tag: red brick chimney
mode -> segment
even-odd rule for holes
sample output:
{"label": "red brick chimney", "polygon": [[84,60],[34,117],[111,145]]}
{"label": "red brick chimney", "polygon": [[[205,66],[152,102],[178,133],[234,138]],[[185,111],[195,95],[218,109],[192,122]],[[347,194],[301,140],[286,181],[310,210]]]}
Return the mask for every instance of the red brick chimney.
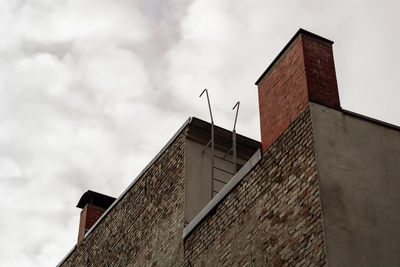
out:
{"label": "red brick chimney", "polygon": [[304,30],[300,29],[289,42],[271,64],[256,82],[258,86],[260,119],[261,129],[262,151],[265,152],[293,121],[306,110],[309,105],[309,101],[315,102],[333,108],[340,109],[340,104],[333,57],[332,46],[333,42],[324,38]]}
{"label": "red brick chimney", "polygon": [[115,200],[115,198],[102,194],[89,190],[83,194],[78,203],[77,207],[82,209],[80,216],[80,222],[78,236],[78,245],[83,241],[86,233],[97,221],[101,217],[104,212]]}

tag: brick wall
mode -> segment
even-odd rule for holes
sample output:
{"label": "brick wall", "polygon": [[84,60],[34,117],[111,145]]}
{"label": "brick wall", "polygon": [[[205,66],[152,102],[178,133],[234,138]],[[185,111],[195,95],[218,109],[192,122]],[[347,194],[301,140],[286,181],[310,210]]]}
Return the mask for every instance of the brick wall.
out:
{"label": "brick wall", "polygon": [[86,207],[81,211],[80,218],[80,219],[78,231],[78,243],[79,245],[84,238],[86,226],[86,218],[87,212]]}
{"label": "brick wall", "polygon": [[159,157],[109,213],[64,262],[62,266],[149,266],[153,265],[166,266],[182,266],[184,257],[182,235],[184,224],[184,139],[187,131],[183,131],[164,153]]}
{"label": "brick wall", "polygon": [[312,128],[309,107],[302,113],[265,153],[261,161],[215,209],[185,240],[185,266],[259,266],[302,265],[306,266],[315,265],[326,265],[318,181],[312,137]]}
{"label": "brick wall", "polygon": [[83,242],[75,250],[64,262],[62,266],[250,266],[311,265],[326,265],[318,182],[312,136],[312,128],[309,108],[308,107],[270,147],[261,160],[254,168],[183,241],[182,236],[184,224],[184,139],[187,131],[184,131],[136,183]]}
{"label": "brick wall", "polygon": [[63,263],[63,266],[207,266],[235,266],[326,265],[320,198],[309,105],[310,100],[331,107],[340,108],[332,50],[332,42],[301,29],[258,81],[261,133],[263,158],[191,233],[183,241],[184,217],[184,158],[186,129],[177,138],[149,168],[92,232],[82,242]]}
{"label": "brick wall", "polygon": [[303,49],[301,39],[299,36],[288,50],[275,65],[274,67],[258,85],[260,121],[260,125],[262,146],[262,151],[265,152],[283,132],[308,106],[308,101],[307,82],[304,63]]}
{"label": "brick wall", "polygon": [[105,210],[103,209],[90,204],[89,203],[86,207],[86,228],[89,229],[92,227],[101,216],[104,212]]}
{"label": "brick wall", "polygon": [[340,108],[340,104],[332,49],[332,42],[316,35],[303,30],[300,30],[292,39],[257,82],[258,88],[262,151],[265,152],[283,132],[309,105],[309,101],[311,101],[331,107],[336,108]]}
{"label": "brick wall", "polygon": [[304,58],[307,80],[309,100],[333,108],[340,108],[340,103],[333,55],[332,44],[327,42],[305,36],[302,36],[302,42],[304,54]]}
{"label": "brick wall", "polygon": [[79,229],[78,234],[78,244],[83,240],[86,230],[91,228],[101,216],[104,212],[105,210],[99,207],[89,204],[87,204],[81,212],[80,219]]}

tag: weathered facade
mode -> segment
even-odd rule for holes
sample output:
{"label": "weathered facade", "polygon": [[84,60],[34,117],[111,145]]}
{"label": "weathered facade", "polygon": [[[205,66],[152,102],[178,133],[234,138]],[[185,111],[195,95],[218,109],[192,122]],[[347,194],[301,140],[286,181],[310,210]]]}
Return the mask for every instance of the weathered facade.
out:
{"label": "weathered facade", "polygon": [[183,265],[184,253],[184,246],[180,241],[184,226],[184,143],[186,131],[182,131],[164,152],[149,167],[146,171],[109,211],[95,227],[64,261],[61,266],[126,266],[130,265],[145,266],[155,263],[162,266],[177,265]]}
{"label": "weathered facade", "polygon": [[225,153],[231,146],[231,132],[215,127],[215,163],[220,165],[218,179],[211,179],[210,150],[204,147],[210,139],[210,124],[195,118],[189,119],[171,140],[128,188],[105,212],[64,259],[60,262],[60,266],[311,266],[400,266],[400,260],[400,167],[400,128],[343,110],[340,105],[333,59],[332,41],[300,29],[258,80],[261,138],[261,143],[239,135],[237,139],[237,170],[230,165],[232,155]]}
{"label": "weathered facade", "polygon": [[326,261],[323,236],[316,165],[312,137],[312,129],[310,113],[308,109],[296,119],[263,156],[260,161],[242,180],[187,237],[184,242],[185,246],[185,265],[190,266],[254,266],[278,266],[283,264],[324,265]]}
{"label": "weathered facade", "polygon": [[331,109],[311,102],[311,111],[313,126],[313,133],[320,185],[320,192],[323,211],[325,239],[329,264],[333,266],[400,266],[400,191],[400,129],[392,126],[379,123],[357,116],[351,113]]}

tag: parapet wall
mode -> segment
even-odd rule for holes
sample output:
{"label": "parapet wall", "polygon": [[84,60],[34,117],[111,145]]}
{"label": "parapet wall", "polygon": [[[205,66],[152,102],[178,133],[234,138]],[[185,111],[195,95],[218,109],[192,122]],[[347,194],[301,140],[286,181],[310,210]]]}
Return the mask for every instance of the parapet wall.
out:
{"label": "parapet wall", "polygon": [[400,128],[389,126],[342,112],[311,102],[311,109],[318,170],[320,181],[320,191],[324,222],[324,230],[328,257],[330,266],[400,266]]}
{"label": "parapet wall", "polygon": [[84,240],[62,262],[62,266],[280,266],[325,266],[328,260],[331,266],[376,265],[397,266],[399,262],[398,230],[399,190],[399,151],[400,138],[399,131],[322,105],[312,104],[298,117],[255,163],[244,172],[237,184],[231,187],[231,191],[205,213],[203,218],[184,234],[185,141],[188,127],[179,131],[176,138],[154,160],[135,183]]}
{"label": "parapet wall", "polygon": [[185,266],[249,266],[273,266],[288,265],[293,266],[297,264],[305,266],[316,265],[320,266],[326,264],[318,181],[312,136],[312,127],[309,107],[289,127],[266,152],[260,162],[194,230],[185,238]]}
{"label": "parapet wall", "polygon": [[154,265],[165,266],[183,266],[183,243],[181,237],[184,226],[184,147],[186,131],[185,129],[177,138],[155,161],[108,213],[92,232],[83,241],[64,261],[62,266],[150,266]]}
{"label": "parapet wall", "polygon": [[184,221],[184,161],[186,129],[180,133],[176,139],[153,163],[103,219],[92,232],[63,262],[62,266],[222,266],[244,266],[249,263],[255,266],[272,265],[325,265],[326,261],[317,175],[310,112],[308,108],[301,116],[296,119],[268,150],[260,161],[206,217],[198,226],[183,239]]}

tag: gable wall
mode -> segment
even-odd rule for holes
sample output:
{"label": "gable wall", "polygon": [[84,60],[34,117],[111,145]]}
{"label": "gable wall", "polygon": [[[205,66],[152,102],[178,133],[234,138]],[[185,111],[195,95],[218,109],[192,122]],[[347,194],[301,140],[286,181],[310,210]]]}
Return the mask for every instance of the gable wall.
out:
{"label": "gable wall", "polygon": [[183,243],[181,237],[184,225],[184,147],[186,131],[185,129],[177,138],[137,181],[121,200],[110,211],[97,226],[61,265],[63,266],[150,266],[154,264],[161,266],[183,266]]}

